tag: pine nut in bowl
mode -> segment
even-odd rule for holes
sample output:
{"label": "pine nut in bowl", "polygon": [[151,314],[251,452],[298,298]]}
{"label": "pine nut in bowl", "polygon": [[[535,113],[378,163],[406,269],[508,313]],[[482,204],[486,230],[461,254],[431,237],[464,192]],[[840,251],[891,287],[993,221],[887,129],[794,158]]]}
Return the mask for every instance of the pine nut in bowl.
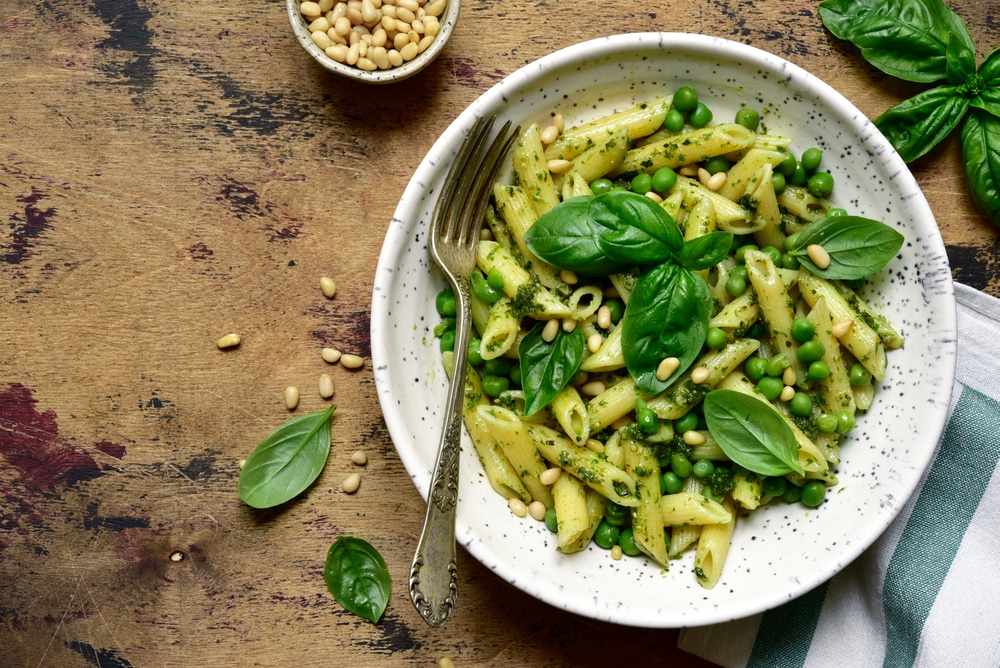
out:
{"label": "pine nut in bowl", "polygon": [[288,19],[298,42],[323,68],[351,79],[367,83],[382,84],[403,80],[419,72],[432,62],[445,46],[458,19],[461,0],[286,0]]}

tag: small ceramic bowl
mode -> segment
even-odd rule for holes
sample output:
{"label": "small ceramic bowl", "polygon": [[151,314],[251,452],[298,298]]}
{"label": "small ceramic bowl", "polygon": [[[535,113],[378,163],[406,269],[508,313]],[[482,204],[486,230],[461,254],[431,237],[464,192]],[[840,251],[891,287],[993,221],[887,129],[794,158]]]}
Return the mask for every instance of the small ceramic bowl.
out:
{"label": "small ceramic bowl", "polygon": [[315,42],[309,29],[310,22],[301,12],[301,0],[286,0],[287,15],[293,31],[299,43],[321,66],[330,71],[354,80],[366,83],[379,84],[391,83],[405,79],[419,72],[432,62],[441,51],[450,37],[457,22],[460,8],[460,0],[448,0],[443,13],[439,16],[440,29],[428,47],[412,59],[397,66],[369,71],[333,59]]}

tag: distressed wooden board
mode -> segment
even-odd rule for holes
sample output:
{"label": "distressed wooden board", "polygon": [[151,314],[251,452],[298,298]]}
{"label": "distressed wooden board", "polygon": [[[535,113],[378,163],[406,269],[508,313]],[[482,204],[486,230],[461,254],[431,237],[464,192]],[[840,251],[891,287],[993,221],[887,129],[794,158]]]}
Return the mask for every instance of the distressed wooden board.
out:
{"label": "distressed wooden board", "polygon": [[[424,506],[397,457],[381,419],[371,371],[330,368],[318,355],[325,344],[368,357],[370,298],[382,236],[409,176],[438,135],[465,106],[504,75],[556,49],[611,32],[646,30],[696,31],[740,40],[785,56],[834,85],[871,117],[919,89],[881,76],[847,46],[823,31],[811,0],[677,1],[644,7],[620,0],[601,4],[599,20],[582,20],[580,5],[487,0],[465,7],[452,43],[427,72],[387,88],[371,88],[336,78],[312,64],[291,37],[281,2],[232,4],[101,0],[67,3],[0,0],[0,423],[0,666],[432,665],[444,655],[461,665],[568,666],[644,660],[681,666],[708,665],[675,649],[676,632],[617,628],[555,611],[503,583],[463,552],[460,557],[462,588],[458,611],[443,629],[427,628],[410,605],[404,585]],[[328,467],[307,495],[280,511],[252,512],[236,498],[237,461],[285,418],[281,390],[290,383],[302,388],[301,412],[324,406],[315,389],[320,372],[336,377],[334,447]],[[962,180],[960,151],[954,137],[913,168],[938,218],[958,280],[1000,296],[1000,235],[972,208]],[[386,555],[396,588],[384,620],[373,626],[343,611],[326,591],[320,574],[328,545],[343,533],[366,537]],[[951,3],[969,23],[982,55],[999,43],[994,2],[968,0]],[[360,491],[349,497],[338,490],[356,448],[369,454]],[[243,334],[239,349],[219,352],[214,340],[232,330]],[[336,299],[323,299],[316,282],[325,273],[339,282]]]}

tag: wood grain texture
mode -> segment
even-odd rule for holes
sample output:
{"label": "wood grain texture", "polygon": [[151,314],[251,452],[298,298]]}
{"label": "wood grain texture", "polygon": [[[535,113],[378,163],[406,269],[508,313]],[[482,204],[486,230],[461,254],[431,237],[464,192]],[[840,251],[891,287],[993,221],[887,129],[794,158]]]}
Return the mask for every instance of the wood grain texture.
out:
{"label": "wood grain texture", "polygon": [[[578,4],[485,0],[465,6],[452,41],[425,73],[387,88],[372,88],[337,78],[312,63],[293,39],[279,0],[247,4],[95,0],[67,3],[0,0],[0,442],[0,666],[113,666],[350,665],[429,666],[448,655],[460,666],[572,666],[648,661],[685,668],[709,665],[676,649],[676,632],[621,628],[577,618],[541,604],[502,582],[463,551],[459,555],[462,583],[458,609],[444,629],[430,629],[418,618],[404,587],[425,508],[395,453],[380,414],[370,367],[355,371],[327,365],[318,354],[325,344],[368,357],[370,300],[381,239],[408,179],[432,143],[462,109],[504,75],[559,48],[610,33],[645,30],[694,31],[735,39],[782,55],[832,84],[871,117],[920,89],[885,77],[822,29],[812,0],[682,0],[649,6],[618,0],[600,4],[598,19],[584,20]],[[301,387],[300,413],[323,407],[315,386],[324,371],[333,374],[337,388],[331,460],[315,486],[301,499],[279,510],[253,512],[236,497],[237,461],[288,416],[281,395],[287,384]],[[963,183],[959,145],[953,136],[913,168],[944,235],[956,279],[1000,296],[1000,234],[972,206]],[[374,626],[340,609],[326,590],[320,573],[329,544],[340,534],[362,535],[385,554],[393,577],[394,593],[384,620]],[[1000,43],[995,1],[966,0],[949,3],[967,20],[982,55]],[[358,448],[370,456],[356,495],[339,492]],[[220,352],[215,339],[232,330],[244,337],[240,347]],[[338,280],[338,295],[327,301],[317,287],[322,274]]]}

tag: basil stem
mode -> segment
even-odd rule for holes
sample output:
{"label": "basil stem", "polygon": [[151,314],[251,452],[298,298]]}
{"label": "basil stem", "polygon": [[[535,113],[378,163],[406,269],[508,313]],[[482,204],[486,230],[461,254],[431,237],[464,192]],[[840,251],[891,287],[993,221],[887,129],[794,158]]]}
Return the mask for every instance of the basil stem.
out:
{"label": "basil stem", "polygon": [[[800,262],[810,273],[828,279],[856,280],[866,278],[878,272],[899,252],[904,240],[903,235],[881,222],[857,216],[838,216],[825,218],[808,226],[794,237],[788,252]],[[808,254],[807,248],[814,243],[822,246],[829,256],[830,262],[826,268],[817,267]]]}
{"label": "basil stem", "polygon": [[746,469],[763,476],[780,476],[792,472],[804,472],[798,460],[798,444],[790,427],[771,405],[765,401],[738,391],[722,389],[708,392],[703,401],[703,411],[708,429],[720,447],[732,461]]}
{"label": "basil stem", "polygon": [[546,342],[541,335],[546,322],[539,322],[522,339],[518,346],[518,352],[522,377],[522,387],[525,397],[525,415],[530,416],[536,413],[551,402],[554,397],[576,376],[583,358],[585,343],[584,335],[579,328],[567,333],[561,328],[552,342]]}
{"label": "basil stem", "polygon": [[1000,118],[980,109],[972,109],[962,129],[962,145],[966,179],[969,186],[972,199],[976,207],[996,223],[1000,224]]}
{"label": "basil stem", "polygon": [[313,483],[325,466],[331,445],[330,425],[335,406],[331,406],[327,409],[292,418],[280,426],[260,443],[246,460],[238,478],[238,492],[241,499],[253,508],[270,508],[286,502],[298,496]]}
{"label": "basil stem", "polygon": [[378,551],[368,542],[358,538],[343,536],[337,539],[329,549],[323,573],[328,588],[338,602],[348,611],[376,623],[381,617],[388,603],[391,591],[391,578],[384,559]]}

